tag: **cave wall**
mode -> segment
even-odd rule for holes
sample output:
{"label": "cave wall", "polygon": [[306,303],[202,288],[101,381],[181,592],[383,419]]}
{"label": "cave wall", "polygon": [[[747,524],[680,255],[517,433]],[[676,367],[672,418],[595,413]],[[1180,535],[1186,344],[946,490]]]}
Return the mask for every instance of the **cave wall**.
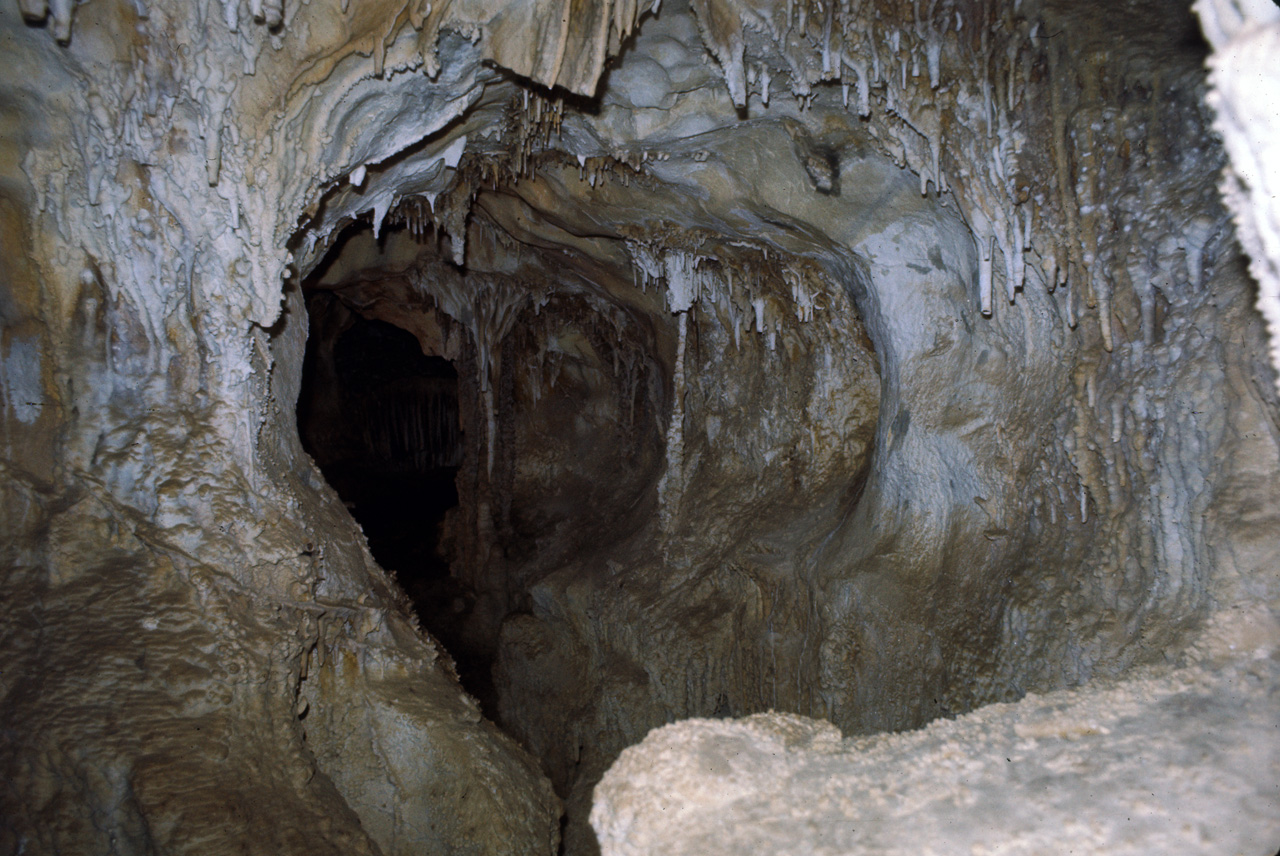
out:
{"label": "cave wall", "polygon": [[[1125,250],[1135,290],[1117,289],[1095,336],[1079,336],[1068,380],[1072,397],[1045,445],[1063,444],[1079,479],[1077,526],[1060,542],[1043,543],[1066,504],[1050,447],[1036,464],[1022,508],[1027,562],[1004,603],[999,675],[1014,686],[1039,690],[1093,676],[1085,689],[1028,694],[1018,705],[999,704],[907,734],[846,739],[823,723],[772,713],[729,722],[699,718],[659,729],[623,754],[595,791],[592,821],[604,853],[705,852],[945,852],[962,845],[976,852],[1043,852],[1067,847],[1092,852],[1270,852],[1276,835],[1271,784],[1277,773],[1274,708],[1275,591],[1272,501],[1275,462],[1273,375],[1265,363],[1258,319],[1248,308],[1257,293],[1229,241],[1203,167],[1218,157],[1186,92],[1166,91],[1168,109],[1138,120],[1140,135],[1121,104],[1078,108],[1094,125],[1070,134],[1076,146],[1093,134],[1116,143],[1115,156],[1080,168],[1103,170],[1113,234],[1133,232],[1147,250]],[[1220,122],[1234,150],[1267,151],[1266,123],[1231,126],[1245,112],[1267,102],[1265,76],[1241,61],[1266,42],[1267,7],[1219,4],[1222,44],[1239,37],[1245,46],[1215,61],[1224,76],[1250,68],[1217,97],[1251,95]],[[1251,210],[1245,199],[1271,175],[1254,158],[1228,171],[1227,194],[1247,227],[1265,233],[1267,202]],[[1107,33],[1101,88],[1124,74],[1122,39],[1133,32],[1122,14],[1092,33],[1076,31],[1077,56],[1104,58],[1084,48]],[[1126,195],[1136,164],[1105,174],[1133,156],[1125,139],[1148,146],[1148,166],[1165,175]],[[1184,212],[1202,217],[1200,242],[1169,235],[1167,220]],[[1047,576],[1034,571],[1058,564],[1048,557],[1065,546],[1069,557]],[[1251,269],[1267,271],[1266,253],[1255,250]],[[1127,102],[1134,94],[1125,84],[1108,97]],[[1182,127],[1177,144],[1165,143],[1174,123]],[[1214,344],[1237,336],[1245,348]]]}
{"label": "cave wall", "polygon": [[[352,56],[361,27],[301,27],[282,54],[271,46],[279,37],[249,18],[228,28],[218,8],[104,3],[78,9],[75,36],[66,47],[25,22],[13,3],[0,12],[13,73],[6,71],[5,196],[13,248],[5,257],[6,600],[4,706],[4,848],[15,851],[408,852],[432,841],[458,852],[555,852],[559,805],[531,759],[483,719],[367,551],[354,524],[301,450],[293,420],[307,326],[298,294],[284,298],[285,243],[304,204],[294,183],[317,171],[287,139],[311,101],[314,82],[295,81],[292,102],[278,83]],[[405,746],[435,754],[438,762],[422,766]],[[446,81],[443,100],[465,94],[465,86]]]}
{"label": "cave wall", "polygon": [[[1223,154],[1207,130],[1200,59],[1171,3],[1115,11],[1077,4],[871,3],[819,7],[722,2],[671,3],[655,18],[634,2],[536,5],[93,3],[4,6],[3,326],[5,569],[4,685],[3,840],[11,849],[169,851],[554,852],[565,798],[573,853],[595,847],[584,821],[593,786],[619,753],[657,725],[691,716],[735,717],[776,708],[828,719],[849,735],[913,728],[990,704],[1155,667],[1215,668],[1257,655],[1252,690],[1221,718],[1246,723],[1208,763],[1233,771],[1265,708],[1276,629],[1276,400],[1249,281],[1213,184]],[[365,304],[460,360],[468,445],[458,572],[489,595],[477,610],[496,665],[498,716],[515,740],[484,719],[299,444],[294,418],[307,332],[301,284],[355,221],[430,258],[420,270],[381,270]],[[616,493],[581,497],[611,459],[537,451],[553,432],[588,442],[622,419],[609,331],[642,370],[644,431]],[[327,283],[345,289],[388,254],[372,245]],[[545,355],[552,343],[578,380],[551,389]],[[1163,688],[1138,696],[1129,725],[1136,734]],[[587,392],[601,394],[580,424],[567,416]]]}

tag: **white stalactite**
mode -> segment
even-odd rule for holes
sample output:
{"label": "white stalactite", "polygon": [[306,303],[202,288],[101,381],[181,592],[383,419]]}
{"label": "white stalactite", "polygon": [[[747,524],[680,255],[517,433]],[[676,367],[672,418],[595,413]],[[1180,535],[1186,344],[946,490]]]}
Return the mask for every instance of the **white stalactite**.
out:
{"label": "white stalactite", "polygon": [[679,311],[677,315],[677,347],[672,386],[672,406],[666,441],[666,469],[658,485],[661,521],[664,532],[670,533],[674,526],[683,494],[684,480],[683,439],[684,399],[686,388],[685,361],[686,356],[688,311]]}
{"label": "white stalactite", "polygon": [[994,242],[994,237],[984,241],[980,241],[979,277],[979,292],[981,313],[985,316],[990,316],[992,312],[992,262]]}
{"label": "white stalactite", "polygon": [[938,89],[940,85],[941,41],[937,34],[931,32],[926,47],[927,63],[931,88]]}

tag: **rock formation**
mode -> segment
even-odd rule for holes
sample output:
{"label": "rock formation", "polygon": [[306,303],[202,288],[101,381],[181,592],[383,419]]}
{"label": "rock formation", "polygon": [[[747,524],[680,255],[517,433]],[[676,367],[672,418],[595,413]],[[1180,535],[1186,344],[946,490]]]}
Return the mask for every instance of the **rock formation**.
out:
{"label": "rock formation", "polygon": [[23,0],[2,4],[0,367],[5,621],[0,627],[0,848],[4,852],[538,854],[952,852],[1273,852],[1279,844],[1280,406],[1256,296],[1273,324],[1279,278],[1274,78],[1257,77],[1280,24],[1264,0],[1200,0],[1216,95],[1206,104],[1205,41],[1184,3],[953,0],[587,0],[565,1]]}

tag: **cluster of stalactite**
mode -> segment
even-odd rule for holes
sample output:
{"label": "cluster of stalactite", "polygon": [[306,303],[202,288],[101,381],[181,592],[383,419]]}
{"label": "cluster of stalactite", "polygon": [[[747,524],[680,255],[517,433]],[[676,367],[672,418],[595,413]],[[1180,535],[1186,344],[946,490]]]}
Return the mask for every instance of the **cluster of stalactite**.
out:
{"label": "cluster of stalactite", "polygon": [[350,403],[348,417],[361,427],[361,446],[374,459],[389,467],[413,470],[422,473],[441,468],[458,467],[461,459],[456,382],[450,379],[418,379],[390,384],[370,393],[356,395]]}

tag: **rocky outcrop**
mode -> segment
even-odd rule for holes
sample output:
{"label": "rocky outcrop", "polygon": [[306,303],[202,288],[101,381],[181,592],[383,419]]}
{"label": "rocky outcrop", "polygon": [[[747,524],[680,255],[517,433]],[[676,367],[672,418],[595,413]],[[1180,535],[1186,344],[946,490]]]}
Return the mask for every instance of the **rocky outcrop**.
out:
{"label": "rocky outcrop", "polygon": [[797,853],[838,854],[865,850],[888,854],[941,853],[963,844],[974,852],[1039,853],[1064,848],[1093,853],[1139,854],[1162,848],[1187,853],[1268,853],[1279,833],[1272,796],[1277,766],[1273,694],[1256,688],[1276,681],[1274,661],[1267,656],[1223,670],[1186,670],[1171,678],[1135,673],[1117,687],[1102,681],[1083,690],[1028,696],[1017,704],[994,704],[954,721],[940,720],[916,732],[843,741],[830,724],[783,714],[761,714],[738,721],[689,720],[656,730],[640,745],[626,750],[597,789],[592,819],[605,854]]}

